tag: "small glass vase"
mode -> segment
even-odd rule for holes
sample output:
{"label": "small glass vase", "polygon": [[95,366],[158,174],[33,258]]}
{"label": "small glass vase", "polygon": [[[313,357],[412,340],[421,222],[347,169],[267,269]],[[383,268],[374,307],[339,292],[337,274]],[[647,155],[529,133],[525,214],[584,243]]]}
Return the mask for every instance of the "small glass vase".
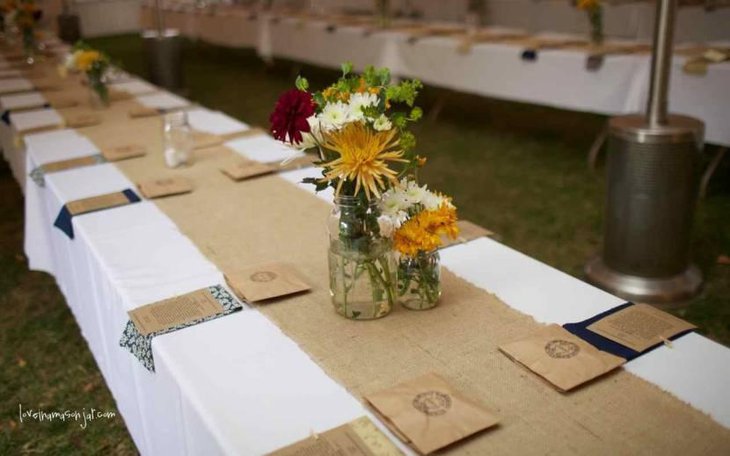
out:
{"label": "small glass vase", "polygon": [[163,138],[163,147],[165,162],[168,167],[173,168],[192,165],[192,152],[194,148],[194,139],[192,129],[188,121],[187,113],[183,111],[168,113],[164,115]]}
{"label": "small glass vase", "polygon": [[89,80],[89,86],[90,104],[92,108],[97,109],[104,109],[109,107],[110,103],[109,95],[107,86],[102,81],[91,78]]}
{"label": "small glass vase", "polygon": [[438,304],[441,294],[440,271],[440,256],[437,249],[430,252],[419,252],[415,257],[401,256],[398,269],[398,295],[401,305],[412,310],[424,310],[433,308]]}
{"label": "small glass vase", "polygon": [[25,58],[27,64],[32,65],[35,63],[36,48],[36,44],[34,30],[31,28],[22,28],[22,36],[23,46]]}
{"label": "small glass vase", "polygon": [[329,263],[330,295],[337,313],[347,318],[355,320],[367,320],[381,318],[390,313],[396,300],[395,290],[397,267],[390,239],[380,236],[377,220],[379,213],[376,201],[368,202],[359,198],[348,196],[340,196],[335,198],[335,206],[329,218],[328,225],[330,243],[328,255]]}

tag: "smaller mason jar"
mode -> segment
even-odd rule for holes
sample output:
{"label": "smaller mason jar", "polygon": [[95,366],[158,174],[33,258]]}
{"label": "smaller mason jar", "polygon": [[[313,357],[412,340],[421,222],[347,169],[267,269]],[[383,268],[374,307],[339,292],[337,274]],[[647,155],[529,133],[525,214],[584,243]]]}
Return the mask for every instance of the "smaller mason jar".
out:
{"label": "smaller mason jar", "polygon": [[166,165],[171,168],[175,168],[192,164],[192,152],[194,148],[194,139],[191,128],[188,122],[187,114],[184,110],[175,112],[164,114],[163,141],[163,146],[165,161]]}
{"label": "smaller mason jar", "polygon": [[414,257],[402,255],[399,262],[398,277],[398,294],[401,305],[412,310],[424,310],[434,308],[438,303],[441,295],[440,272],[440,256],[438,250],[427,252],[420,252]]}
{"label": "smaller mason jar", "polygon": [[104,109],[110,106],[109,94],[107,86],[100,78],[94,77],[89,77],[88,80],[90,100],[90,104],[93,109]]}

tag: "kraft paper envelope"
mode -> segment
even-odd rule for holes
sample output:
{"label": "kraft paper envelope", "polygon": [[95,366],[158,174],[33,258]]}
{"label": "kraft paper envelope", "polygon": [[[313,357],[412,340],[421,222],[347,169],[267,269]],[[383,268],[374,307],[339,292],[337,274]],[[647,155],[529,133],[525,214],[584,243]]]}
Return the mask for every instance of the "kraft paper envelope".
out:
{"label": "kraft paper envelope", "polygon": [[74,168],[92,165],[99,163],[97,156],[87,156],[70,159],[47,163],[42,165],[41,168],[46,173],[61,171]]}
{"label": "kraft paper envelope", "polygon": [[499,419],[474,401],[465,397],[435,372],[426,375],[374,394],[366,395],[364,399],[369,403],[392,431],[421,454],[429,454],[497,424]]}
{"label": "kraft paper envelope", "polygon": [[502,345],[499,348],[505,355],[532,371],[549,382],[559,390],[565,392],[616,369],[627,361],[622,358],[599,350],[590,344],[577,337],[558,325],[551,325],[524,339]]}
{"label": "kraft paper envelope", "polygon": [[115,207],[130,204],[132,201],[122,192],[115,192],[111,193],[72,201],[64,205],[71,215],[78,215],[103,209]]}
{"label": "kraft paper envelope", "polygon": [[137,107],[139,108],[134,108],[128,111],[129,117],[134,118],[140,118],[151,117],[160,115],[160,111],[154,108],[144,107]]}
{"label": "kraft paper envelope", "polygon": [[99,124],[102,122],[101,116],[96,114],[77,114],[73,115],[65,116],[65,123],[66,127],[71,128],[80,128],[92,126]]}
{"label": "kraft paper envelope", "polygon": [[225,273],[227,282],[239,297],[249,302],[256,302],[302,292],[306,291],[311,288],[300,276],[297,270],[291,265],[284,263],[269,263],[248,267]]}
{"label": "kraft paper envelope", "polygon": [[173,177],[167,178],[154,179],[141,182],[138,185],[139,190],[145,197],[149,199],[182,194],[192,192],[193,190],[193,184],[189,179],[182,177]]}
{"label": "kraft paper envelope", "polygon": [[267,456],[400,456],[404,454],[366,417],[361,417],[351,422],[327,431],[321,434],[315,434],[308,438],[273,452]]}
{"label": "kraft paper envelope", "polygon": [[109,161],[116,161],[133,158],[144,156],[147,152],[147,148],[139,144],[126,144],[102,149],[101,152],[104,157]]}
{"label": "kraft paper envelope", "polygon": [[262,163],[246,159],[237,159],[232,163],[228,164],[220,170],[234,180],[238,181],[268,174],[275,172],[277,169],[275,165],[266,163]]}

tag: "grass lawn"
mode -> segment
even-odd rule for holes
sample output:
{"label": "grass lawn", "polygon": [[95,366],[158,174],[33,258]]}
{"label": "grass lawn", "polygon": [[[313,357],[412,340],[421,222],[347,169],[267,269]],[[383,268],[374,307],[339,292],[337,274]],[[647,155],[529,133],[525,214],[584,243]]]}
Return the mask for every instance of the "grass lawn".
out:
{"label": "grass lawn", "polygon": [[[494,100],[426,88],[421,103],[427,114],[439,97],[448,101],[436,122],[423,121],[416,129],[420,153],[430,159],[421,178],[433,187],[453,195],[461,216],[496,231],[504,243],[576,277],[582,277],[582,265],[600,247],[603,198],[603,169],[594,174],[586,168],[585,153],[606,118],[599,116]],[[91,423],[84,431],[75,423],[18,423],[18,403],[25,408],[117,410],[54,280],[47,275],[29,271],[22,252],[23,198],[4,163],[0,168],[0,270],[0,344],[3,348],[0,378],[0,454],[89,454],[96,453],[131,454],[136,452],[120,417]],[[281,61],[267,69],[251,51],[232,50],[189,41],[185,49],[185,75],[190,99],[255,125],[268,125],[268,116],[279,94],[292,86],[295,75],[301,71],[315,88],[324,86],[336,76],[336,72]],[[675,312],[699,326],[700,332],[726,345],[730,344],[730,266],[716,264],[719,254],[730,255],[730,160],[726,160],[717,173],[708,196],[698,207],[693,242],[694,258],[707,279],[705,289],[688,307]],[[145,76],[142,42],[136,35],[93,40],[91,44],[104,50],[131,72]]]}

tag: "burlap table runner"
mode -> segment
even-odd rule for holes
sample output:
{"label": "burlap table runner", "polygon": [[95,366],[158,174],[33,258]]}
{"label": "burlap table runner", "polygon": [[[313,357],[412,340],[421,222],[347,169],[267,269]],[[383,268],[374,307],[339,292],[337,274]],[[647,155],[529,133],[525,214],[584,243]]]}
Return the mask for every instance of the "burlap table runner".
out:
{"label": "burlap table runner", "polygon": [[146,157],[115,163],[132,181],[180,175],[195,182],[194,193],[154,201],[221,271],[267,261],[287,261],[303,271],[313,287],[310,293],[257,308],[273,321],[330,375],[358,397],[435,370],[465,393],[479,399],[502,418],[499,428],[475,436],[446,451],[455,454],[727,454],[730,449],[730,432],[702,413],[639,378],[623,370],[567,395],[560,393],[498,352],[497,345],[537,330],[539,325],[530,317],[513,310],[495,297],[448,272],[444,271],[442,305],[430,311],[414,312],[397,307],[389,317],[371,322],[353,322],[334,314],[328,291],[326,220],[331,206],[275,175],[234,183],[218,170],[234,153],[222,146],[195,151],[195,165],[177,170],[165,169],[161,148],[161,118],[130,119],[126,114],[136,103],[132,100],[116,102],[104,114],[104,123],[80,130],[101,148],[142,140],[150,152]]}

